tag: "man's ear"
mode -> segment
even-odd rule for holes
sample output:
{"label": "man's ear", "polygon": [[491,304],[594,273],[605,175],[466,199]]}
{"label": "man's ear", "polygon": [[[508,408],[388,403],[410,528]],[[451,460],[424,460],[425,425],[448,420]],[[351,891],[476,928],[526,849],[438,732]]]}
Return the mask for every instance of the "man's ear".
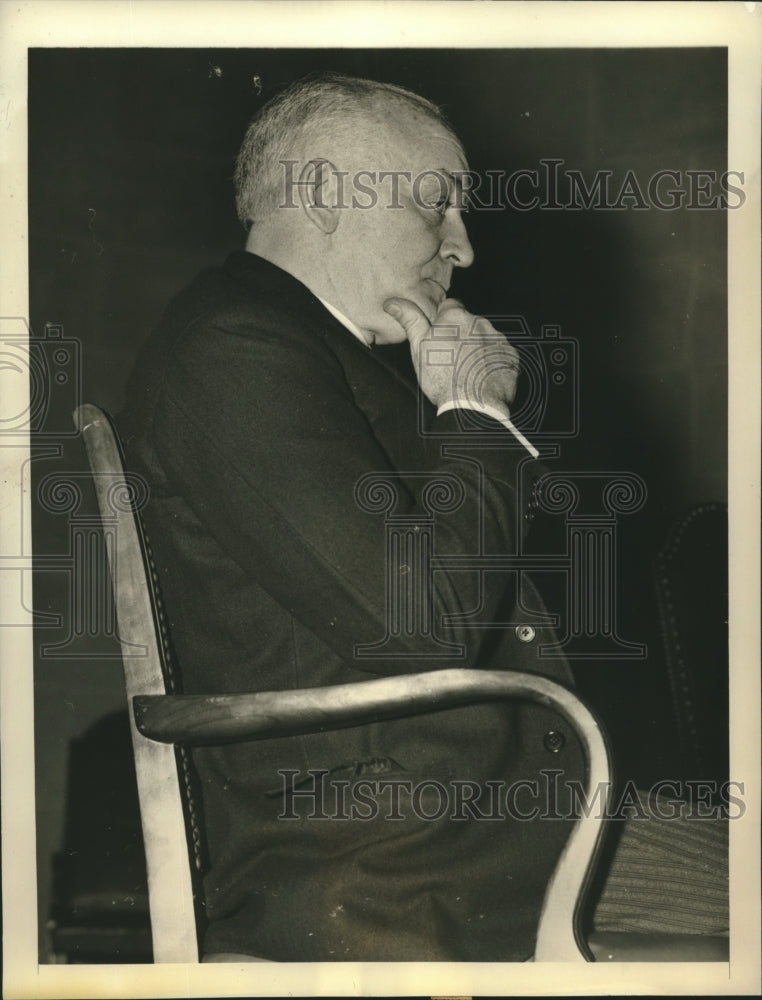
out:
{"label": "man's ear", "polygon": [[317,159],[309,162],[303,170],[298,188],[302,207],[309,220],[323,233],[330,236],[338,227],[342,193],[341,182],[342,177],[332,163],[324,159]]}

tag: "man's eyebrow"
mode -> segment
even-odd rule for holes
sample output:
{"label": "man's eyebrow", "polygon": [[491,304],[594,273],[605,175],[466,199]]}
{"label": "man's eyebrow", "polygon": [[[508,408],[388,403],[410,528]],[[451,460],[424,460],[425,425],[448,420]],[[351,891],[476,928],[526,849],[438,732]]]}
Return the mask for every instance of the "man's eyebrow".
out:
{"label": "man's eyebrow", "polygon": [[468,204],[470,187],[464,190],[462,176],[472,172],[467,167],[464,169],[459,169],[454,173],[445,168],[436,168],[440,173],[447,178],[452,187],[454,187],[457,198],[457,205]]}
{"label": "man's eyebrow", "polygon": [[[439,168],[436,168],[436,172],[440,173],[445,176],[448,180],[456,186],[463,186],[459,178],[449,170],[440,166]],[[468,171],[457,171],[457,173],[463,173]]]}

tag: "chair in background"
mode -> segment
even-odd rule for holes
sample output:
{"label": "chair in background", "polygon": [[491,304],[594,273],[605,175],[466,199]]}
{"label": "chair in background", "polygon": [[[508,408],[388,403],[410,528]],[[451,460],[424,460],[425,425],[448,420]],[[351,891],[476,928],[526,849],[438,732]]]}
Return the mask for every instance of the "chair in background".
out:
{"label": "chair in background", "polygon": [[682,773],[688,778],[715,782],[718,786],[729,777],[728,684],[728,528],[726,504],[707,502],[690,508],[675,524],[656,560],[655,569],[656,589],[664,649],[678,734]]}
{"label": "chair in background", "polygon": [[53,857],[53,890],[47,925],[47,949],[43,961],[73,964],[94,964],[104,962],[144,963],[152,960],[145,859],[139,821],[139,807],[127,711],[110,711],[78,738],[70,740],[68,753],[65,821],[61,848]]}
{"label": "chair in background", "polygon": [[[587,755],[587,791],[609,783],[609,753],[599,722],[572,692],[542,677],[512,672],[450,669],[306,690],[213,696],[175,694],[168,632],[158,590],[158,580],[134,499],[134,484],[124,472],[118,441],[107,415],[91,404],[78,408],[74,417],[86,445],[103,524],[111,540],[108,551],[123,659],[147,867],[154,962],[198,962],[197,912],[201,903],[198,875],[203,865],[200,828],[187,747],[269,738],[340,727],[506,697],[535,700],[556,710],[574,728]],[[659,960],[684,958],[657,940],[649,952],[642,940],[626,941],[627,935],[586,942],[580,931],[582,907],[605,828],[598,811],[592,810],[575,824],[546,891],[536,942],[534,961],[592,961],[594,952],[602,960]],[[723,958],[716,950],[704,957],[715,961]]]}

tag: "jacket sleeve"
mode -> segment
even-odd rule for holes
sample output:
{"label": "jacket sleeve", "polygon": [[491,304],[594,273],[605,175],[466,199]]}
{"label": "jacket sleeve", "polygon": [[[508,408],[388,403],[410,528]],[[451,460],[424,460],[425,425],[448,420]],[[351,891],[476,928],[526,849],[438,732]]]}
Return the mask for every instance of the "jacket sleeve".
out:
{"label": "jacket sleeve", "polygon": [[[271,596],[355,668],[379,674],[476,664],[486,633],[459,619],[477,612],[480,620],[489,620],[507,600],[505,575],[480,572],[473,560],[478,554],[515,552],[517,468],[530,461],[520,447],[486,447],[474,453],[454,411],[433,418],[432,429],[446,436],[446,448],[436,436],[422,445],[415,469],[396,467],[355,400],[341,364],[321,339],[293,330],[200,323],[190,328],[175,346],[155,414],[152,443],[174,491],[185,498],[200,521],[247,574],[252,574]],[[421,593],[386,579],[389,566],[406,564],[404,554],[389,552],[384,518],[368,510],[385,481],[394,497],[393,516],[414,526],[431,516],[431,493],[424,495],[426,487],[436,480],[463,499],[451,511],[435,515],[435,556],[451,560],[450,568],[433,571],[430,607],[420,611],[440,642],[452,644],[450,659],[432,658],[432,639],[423,628],[402,629],[385,656],[358,655],[358,647],[378,643],[396,624],[390,618],[399,601],[422,601]],[[510,433],[500,428],[501,444],[513,444]],[[453,570],[452,556],[462,560]]]}

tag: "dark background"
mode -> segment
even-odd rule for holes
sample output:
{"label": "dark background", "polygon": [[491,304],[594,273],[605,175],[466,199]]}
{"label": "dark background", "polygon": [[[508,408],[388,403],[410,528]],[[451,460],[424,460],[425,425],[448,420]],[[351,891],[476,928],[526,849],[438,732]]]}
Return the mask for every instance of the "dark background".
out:
{"label": "dark background", "polygon": [[[597,169],[613,170],[616,185],[632,169],[643,187],[657,170],[726,170],[726,52],[720,49],[578,50],[31,50],[29,53],[29,221],[30,321],[35,339],[56,328],[79,343],[81,368],[62,390],[52,392],[42,441],[61,444],[59,457],[34,459],[35,483],[54,471],[82,471],[82,447],[70,434],[70,413],[79,396],[116,413],[133,359],[171,296],[203,266],[220,261],[245,238],[233,212],[232,163],[248,120],[271,94],[309,70],[328,69],[400,83],[442,104],[461,135],[475,171],[537,169],[541,158],[560,158],[591,181]],[[605,715],[623,772],[642,782],[671,777],[676,759],[674,724],[653,595],[652,563],[671,523],[692,504],[726,498],[726,214],[718,210],[628,210],[622,211],[472,211],[466,220],[477,258],[471,271],[457,273],[454,291],[475,313],[523,315],[534,333],[551,323],[580,343],[580,434],[562,443],[560,468],[635,472],[647,482],[648,503],[619,524],[619,632],[623,638],[649,644],[649,657],[635,662],[576,664],[580,687]],[[108,637],[72,634],[68,575],[41,565],[35,580],[35,609],[60,615],[59,625],[42,624],[37,634],[36,697],[38,864],[42,953],[51,889],[50,855],[63,846],[68,745],[121,706],[120,666]],[[67,554],[67,516],[39,508],[35,511],[35,552],[44,556]]]}

